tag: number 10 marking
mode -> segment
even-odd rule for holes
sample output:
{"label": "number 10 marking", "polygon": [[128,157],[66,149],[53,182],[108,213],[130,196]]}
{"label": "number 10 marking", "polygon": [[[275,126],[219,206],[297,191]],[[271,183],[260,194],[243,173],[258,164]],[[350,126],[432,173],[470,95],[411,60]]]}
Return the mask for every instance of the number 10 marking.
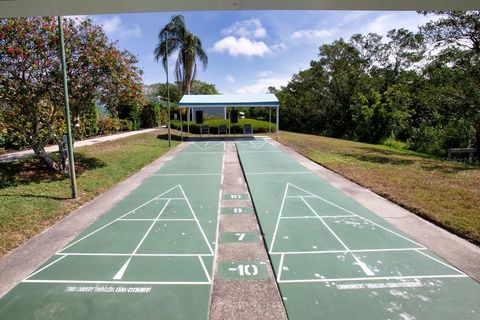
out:
{"label": "number 10 marking", "polygon": [[238,274],[241,276],[254,276],[258,274],[258,268],[256,265],[252,265],[248,264],[244,265],[240,264],[235,268],[229,268],[229,271],[238,271]]}

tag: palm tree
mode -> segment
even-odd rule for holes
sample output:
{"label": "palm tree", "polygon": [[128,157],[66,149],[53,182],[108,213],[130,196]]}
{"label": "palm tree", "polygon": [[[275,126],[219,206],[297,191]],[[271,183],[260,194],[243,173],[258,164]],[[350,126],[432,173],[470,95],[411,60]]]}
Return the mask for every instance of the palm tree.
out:
{"label": "palm tree", "polygon": [[[201,40],[195,35],[186,29],[184,18],[181,14],[172,17],[171,22],[161,30],[158,35],[158,43],[155,48],[154,53],[157,63],[161,59],[167,73],[167,56],[171,56],[174,52],[178,51],[178,55],[175,67],[175,76],[177,84],[184,94],[190,94],[192,82],[195,79],[197,70],[197,64],[196,59],[198,58],[203,65],[204,70],[207,66],[208,62],[208,58],[205,51],[202,46]],[[167,55],[164,54],[167,49]]]}

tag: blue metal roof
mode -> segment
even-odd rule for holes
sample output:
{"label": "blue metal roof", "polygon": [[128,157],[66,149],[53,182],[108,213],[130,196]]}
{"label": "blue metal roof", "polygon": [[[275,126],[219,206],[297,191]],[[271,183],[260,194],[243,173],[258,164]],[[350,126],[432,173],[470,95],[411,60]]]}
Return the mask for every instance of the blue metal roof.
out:
{"label": "blue metal roof", "polygon": [[251,95],[184,95],[179,104],[180,107],[244,107],[279,107],[279,102],[274,94],[255,94]]}

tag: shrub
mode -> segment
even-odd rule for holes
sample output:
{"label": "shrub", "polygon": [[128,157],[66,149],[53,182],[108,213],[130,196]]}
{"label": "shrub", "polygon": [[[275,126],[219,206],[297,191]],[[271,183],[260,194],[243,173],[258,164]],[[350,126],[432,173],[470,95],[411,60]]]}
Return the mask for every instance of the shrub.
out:
{"label": "shrub", "polygon": [[101,118],[99,122],[99,133],[102,134],[107,134],[116,132],[120,130],[120,126],[119,119],[111,117],[107,117],[105,118]]}
{"label": "shrub", "polygon": [[133,104],[122,104],[117,108],[118,116],[119,119],[126,119],[131,121],[132,125],[130,130],[138,130],[140,127],[140,110],[138,106]]}
{"label": "shrub", "polygon": [[442,156],[445,155],[445,150],[443,147],[443,133],[441,128],[434,127],[427,124],[428,123],[423,122],[419,127],[412,130],[412,135],[408,142],[409,144],[409,148],[416,151],[429,154]]}
{"label": "shrub", "polygon": [[[251,124],[253,129],[253,133],[268,133],[269,127],[269,122],[252,119],[239,119],[239,123],[235,124],[231,124],[230,129],[232,134],[234,133],[239,134],[243,134],[243,124]],[[227,119],[212,119],[208,120],[205,120],[203,124],[197,124],[192,121],[189,124],[191,133],[200,133],[200,126],[205,125],[209,126],[211,134],[218,134],[218,127],[223,124],[228,126],[229,120]],[[173,129],[180,129],[180,121],[176,120],[172,120],[171,125]],[[183,122],[183,127],[184,131],[187,131],[187,121]],[[271,127],[272,132],[274,132],[276,126],[272,122]]]}
{"label": "shrub", "polygon": [[119,126],[121,131],[130,131],[135,130],[134,128],[134,124],[131,120],[127,119],[120,119],[120,121]]}
{"label": "shrub", "polygon": [[394,134],[392,133],[388,138],[383,141],[383,145],[393,147],[391,148],[400,149],[398,150],[406,149],[408,145],[407,143],[396,139]]}
{"label": "shrub", "polygon": [[149,128],[158,127],[161,123],[161,119],[160,108],[158,104],[156,103],[152,103],[152,102],[148,104],[143,106],[140,113],[140,126],[143,128]]}
{"label": "shrub", "polygon": [[96,136],[99,132],[98,121],[99,123],[99,114],[96,103],[92,103],[85,111],[85,113],[82,117],[78,122],[78,127],[76,126],[74,130],[74,135],[76,140],[80,140],[86,137]]}
{"label": "shrub", "polygon": [[463,148],[472,146],[475,138],[475,130],[469,122],[464,119],[451,119],[445,127],[443,131],[443,145],[445,149],[452,148]]}

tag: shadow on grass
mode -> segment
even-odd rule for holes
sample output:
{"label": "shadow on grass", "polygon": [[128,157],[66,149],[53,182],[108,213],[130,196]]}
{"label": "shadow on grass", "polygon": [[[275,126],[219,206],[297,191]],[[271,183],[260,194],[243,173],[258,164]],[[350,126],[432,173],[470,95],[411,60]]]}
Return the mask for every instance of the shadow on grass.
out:
{"label": "shadow on grass", "polygon": [[386,156],[370,154],[357,154],[343,153],[339,153],[343,156],[353,158],[363,162],[367,162],[379,164],[403,165],[408,165],[416,163],[417,161],[405,159],[394,158],[390,156]]}
{"label": "shadow on grass", "polygon": [[[49,168],[38,158],[34,157],[6,163],[0,163],[0,189],[11,187],[15,187],[23,185],[36,184],[60,181],[68,179],[66,174],[57,172]],[[86,171],[106,166],[107,163],[97,158],[87,156],[81,153],[75,153],[75,160],[76,174],[80,175]],[[52,156],[56,158],[58,154]],[[37,195],[29,195],[33,197]],[[43,196],[47,198],[50,196]]]}
{"label": "shadow on grass", "polygon": [[[161,135],[157,135],[157,139],[164,140],[168,141],[168,134],[159,134]],[[176,141],[181,141],[181,136],[173,134],[171,136],[171,140]]]}
{"label": "shadow on grass", "polygon": [[354,148],[370,153],[377,153],[390,156],[409,156],[432,160],[438,160],[442,159],[437,156],[419,153],[414,151],[408,150],[389,150],[381,148],[378,148],[368,147],[359,146]]}
{"label": "shadow on grass", "polygon": [[444,160],[441,164],[430,164],[422,166],[422,169],[433,172],[434,171],[441,172],[445,174],[454,174],[466,171],[479,171],[480,173],[480,165],[456,163]]}

